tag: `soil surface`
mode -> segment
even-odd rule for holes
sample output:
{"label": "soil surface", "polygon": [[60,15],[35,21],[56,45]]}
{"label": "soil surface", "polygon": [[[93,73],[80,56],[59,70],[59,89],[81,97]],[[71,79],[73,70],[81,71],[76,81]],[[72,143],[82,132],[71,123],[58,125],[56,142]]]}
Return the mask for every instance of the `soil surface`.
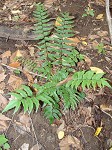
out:
{"label": "soil surface", "polygon": [[[69,135],[77,138],[80,143],[80,146],[74,143],[75,147],[71,144],[69,145],[69,149],[66,148],[65,150],[111,150],[112,146],[112,90],[106,87],[106,88],[95,91],[91,90],[84,90],[87,94],[85,100],[80,103],[78,107],[74,111],[70,110],[66,111],[61,119],[64,120],[65,124],[64,128],[65,130],[65,137]],[[108,25],[106,20],[105,7],[96,3],[95,1],[91,3],[91,7],[94,11],[95,16],[93,17],[89,15],[86,18],[81,16],[86,12],[84,11],[88,6],[90,0],[55,0],[49,8],[50,15],[53,18],[57,17],[60,12],[69,12],[74,18],[74,26],[75,37],[81,41],[76,44],[76,47],[81,53],[86,55],[89,60],[89,64],[87,60],[87,65],[97,67],[101,69],[106,73],[105,77],[108,78],[110,84],[112,85],[112,46],[110,45],[110,41],[108,29]],[[18,149],[27,150],[20,147],[25,143],[29,144],[29,150],[38,142],[39,148],[41,150],[64,150],[60,146],[61,139],[59,141],[57,134],[57,130],[61,123],[61,121],[55,121],[51,126],[47,119],[43,117],[41,108],[37,113],[33,112],[30,116],[31,127],[29,131],[19,126],[18,116],[21,114],[22,110],[13,116],[13,110],[4,114],[8,117],[12,119],[8,127],[4,132],[9,141],[10,146],[11,146],[10,150],[20,150]],[[45,1],[33,0],[23,0],[16,2],[9,0],[1,0],[0,9],[1,16],[0,26],[5,26],[14,30],[14,28],[18,26],[22,28],[31,30],[34,23],[33,17],[34,3],[43,2]],[[11,54],[18,50],[18,49],[22,51],[27,55],[30,55],[29,48],[35,46],[36,42],[32,40],[10,39],[10,34],[9,37],[0,37],[0,56],[9,50]],[[2,96],[9,100],[8,92],[12,91],[11,87],[7,84],[10,76],[13,72],[10,67],[8,69],[9,59],[1,58],[1,64],[0,69],[4,69],[7,76],[4,81],[0,82],[0,86],[4,85],[4,89],[0,89]],[[16,21],[10,19],[11,9],[11,5],[18,5],[18,8],[25,10],[23,20]],[[102,42],[104,45],[105,53],[99,53],[95,46]],[[102,127],[101,133],[97,136],[94,136],[95,132],[98,127]],[[25,83],[28,82],[23,72],[18,77],[22,78]],[[103,18],[97,19],[96,18],[99,14],[103,14]],[[9,7],[4,5],[9,4]],[[36,47],[34,51],[36,54]],[[22,134],[22,129],[24,131]]]}

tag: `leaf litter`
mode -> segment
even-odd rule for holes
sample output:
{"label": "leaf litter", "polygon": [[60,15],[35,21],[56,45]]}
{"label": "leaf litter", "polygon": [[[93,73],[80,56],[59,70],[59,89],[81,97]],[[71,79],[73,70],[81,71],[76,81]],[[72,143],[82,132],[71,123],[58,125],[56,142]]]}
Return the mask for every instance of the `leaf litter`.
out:
{"label": "leaf litter", "polygon": [[[22,8],[25,4],[27,7],[27,3],[23,0],[20,3],[16,1],[6,1],[4,6],[4,10],[7,10],[7,6],[11,11],[11,12],[15,17],[13,18],[9,13],[7,18],[6,16],[6,20],[8,20],[8,19],[12,21],[29,21],[27,18],[28,15],[24,14],[21,14],[21,6]],[[62,139],[60,139],[60,143],[59,145],[61,150],[69,150],[69,149],[71,146],[76,149],[81,149],[81,143],[79,139],[77,137],[69,135],[69,133],[67,133],[67,131],[65,123],[62,122],[62,126],[60,125],[57,130],[58,131],[64,132],[64,135]],[[102,31],[101,30],[94,34],[90,35],[90,37],[86,37],[88,38],[82,40],[79,38],[74,38],[73,44],[78,47],[80,45],[81,49],[79,50],[84,51],[87,49],[91,49],[90,48],[92,45],[94,50],[97,44],[98,45],[99,41],[98,43],[97,39],[100,40],[100,38],[105,37],[103,36],[108,36],[108,32]],[[28,116],[20,113],[19,120],[15,120],[14,124],[16,124],[15,127],[16,130],[21,134],[25,134],[25,132],[30,132],[30,124]],[[94,117],[93,120],[91,120],[92,116],[91,117],[93,107],[92,106],[86,107],[82,106],[78,111],[79,118],[83,117],[82,116],[86,119],[84,121],[80,122],[84,125],[88,125],[92,126],[94,121]],[[9,57],[10,59],[10,63],[7,65],[16,68],[20,67],[20,65],[18,62],[14,62],[15,57],[18,56],[18,55],[17,49],[16,53],[11,55],[11,51],[7,51],[1,55],[1,58],[4,59],[4,63]],[[12,72],[11,73],[8,82],[8,84],[13,88],[11,89],[15,89],[20,86],[21,82],[20,80],[22,80],[21,77],[14,76]],[[89,67],[94,66],[97,68],[94,70],[97,72],[98,72],[100,68],[97,67],[92,63],[94,63],[92,59],[93,56],[89,55],[88,55],[84,57],[87,64]],[[87,91],[87,102],[88,100],[90,104],[92,100],[93,102],[95,98],[96,97],[94,93],[90,91]],[[109,106],[104,106],[104,104],[103,104],[99,106],[101,107],[101,109],[105,111],[111,111],[111,105]],[[76,123],[76,127],[78,127],[78,120],[74,113],[72,117],[71,115],[70,118],[73,117],[72,124],[74,124]],[[53,0],[49,1],[46,0],[45,3],[46,3],[46,7],[50,8],[56,0],[54,2]],[[30,73],[23,73],[25,74],[27,79],[28,79],[28,82],[32,82],[33,81],[33,77],[28,74]],[[4,107],[6,105],[7,101],[3,96],[1,98],[3,102],[2,103],[0,106]],[[28,47],[30,52],[30,56],[33,56],[34,54],[34,49],[31,45],[30,47]],[[25,149],[27,150],[29,146],[28,143],[24,143],[21,147],[20,149]],[[1,83],[4,82],[4,81],[7,76],[5,73],[1,75]],[[102,21],[102,16],[103,16],[100,12],[99,15],[95,18]],[[30,7],[33,8],[34,4],[29,2]],[[7,126],[4,122],[4,131]],[[73,133],[74,128],[72,127],[71,126],[72,130],[71,130]],[[81,46],[80,43],[83,42],[82,41],[87,43],[83,43]],[[77,121],[76,122],[74,121],[74,117]],[[99,71],[101,72],[104,70],[102,69]],[[70,127],[70,124],[67,126]],[[18,19],[16,20],[16,16]],[[92,50],[91,54],[93,52]],[[17,86],[15,85],[16,83],[17,85]],[[6,117],[4,116],[3,116],[4,118]],[[27,128],[28,126],[28,130]]]}

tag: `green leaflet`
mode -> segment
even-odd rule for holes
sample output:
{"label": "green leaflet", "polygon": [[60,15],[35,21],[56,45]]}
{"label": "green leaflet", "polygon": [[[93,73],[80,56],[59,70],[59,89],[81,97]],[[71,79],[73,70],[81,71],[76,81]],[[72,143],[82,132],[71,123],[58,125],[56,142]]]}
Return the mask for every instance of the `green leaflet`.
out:
{"label": "green leaflet", "polygon": [[17,106],[18,102],[18,100],[11,100],[8,104],[4,109],[2,112],[3,113]]}
{"label": "green leaflet", "polygon": [[50,124],[52,124],[55,118],[58,119],[61,117],[61,114],[59,110],[59,105],[58,107],[54,107],[53,109],[53,105],[49,105],[44,108],[44,113],[45,117],[49,119],[50,120]]}
{"label": "green leaflet", "polygon": [[33,94],[31,90],[28,86],[24,85],[22,85],[22,87],[26,92],[28,96],[32,96]]}
{"label": "green leaflet", "polygon": [[2,134],[1,136],[0,134],[0,146],[1,146],[7,142],[9,140],[4,137],[6,136]]}

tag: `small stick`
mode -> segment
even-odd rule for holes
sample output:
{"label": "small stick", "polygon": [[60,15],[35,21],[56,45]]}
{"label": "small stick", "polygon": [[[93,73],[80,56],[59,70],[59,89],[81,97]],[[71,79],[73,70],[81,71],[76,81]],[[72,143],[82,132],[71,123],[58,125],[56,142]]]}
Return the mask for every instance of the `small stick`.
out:
{"label": "small stick", "polygon": [[107,21],[109,29],[110,36],[111,44],[112,46],[112,19],[109,7],[109,0],[105,0],[106,7],[106,11]]}

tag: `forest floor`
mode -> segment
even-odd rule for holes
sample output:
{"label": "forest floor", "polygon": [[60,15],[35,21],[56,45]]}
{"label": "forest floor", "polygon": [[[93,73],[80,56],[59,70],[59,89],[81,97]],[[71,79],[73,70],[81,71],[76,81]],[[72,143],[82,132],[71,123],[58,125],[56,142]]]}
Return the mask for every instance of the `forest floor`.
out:
{"label": "forest floor", "polygon": [[[89,13],[86,17],[82,17],[82,16],[87,8],[88,8],[89,0],[45,0],[45,2],[41,0],[1,0],[0,3],[0,110],[1,112],[10,100],[9,92],[14,90],[22,84],[30,84],[36,82],[36,75],[34,74],[25,67],[13,62],[15,56],[20,55],[17,53],[20,53],[27,58],[31,58],[36,59],[36,54],[37,50],[36,46],[36,42],[31,39],[28,40],[25,36],[22,40],[23,35],[21,34],[17,37],[13,34],[17,34],[16,30],[22,30],[19,32],[26,32],[33,29],[33,26],[35,21],[32,14],[35,8],[35,3],[44,2],[45,6],[47,7],[52,18],[57,18],[60,12],[69,12],[71,16],[74,16],[74,30],[75,34],[74,41],[74,45],[82,54],[86,55],[86,62],[88,67],[96,67],[103,70],[106,74],[105,77],[109,79],[109,83],[112,84],[112,47],[110,44],[110,39],[108,29],[108,25],[106,20],[105,7],[101,5],[99,5],[94,1],[90,5],[94,15],[92,17]],[[112,150],[112,90],[106,87],[102,89],[94,91],[90,89],[85,91],[86,93],[86,97],[84,101],[78,105],[78,107],[74,110],[67,110],[60,120],[55,120],[53,124],[50,125],[48,120],[44,117],[41,108],[38,112],[34,112],[29,116],[28,114],[24,114],[22,110],[14,115],[12,110],[5,113],[0,117],[0,132],[5,134],[11,147],[10,150],[79,150]],[[57,133],[61,128],[64,132],[64,137],[60,140]],[[20,70],[20,74],[16,73],[18,68]],[[96,130],[100,133],[95,135]],[[10,33],[10,28],[12,30]]]}

